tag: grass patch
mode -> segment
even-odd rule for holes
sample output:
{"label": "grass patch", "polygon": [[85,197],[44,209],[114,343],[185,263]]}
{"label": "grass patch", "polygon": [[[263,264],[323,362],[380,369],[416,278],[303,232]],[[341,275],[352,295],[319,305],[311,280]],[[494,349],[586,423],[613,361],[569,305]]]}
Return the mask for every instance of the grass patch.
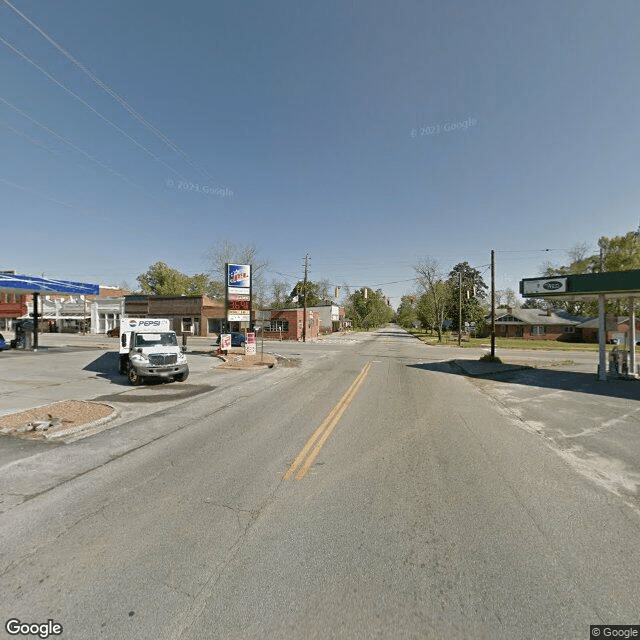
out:
{"label": "grass patch", "polygon": [[[598,352],[600,346],[596,343],[582,343],[564,342],[553,340],[528,340],[520,338],[502,338],[498,337],[495,341],[496,348],[511,349],[546,350],[571,351]],[[443,342],[438,342],[437,334],[421,330],[411,329],[407,331],[426,343],[438,346],[457,346],[457,337],[451,338],[448,332],[443,334]],[[461,341],[461,348],[481,348],[490,346],[490,337],[476,338],[471,337],[468,341]],[[616,345],[606,345],[608,352]]]}

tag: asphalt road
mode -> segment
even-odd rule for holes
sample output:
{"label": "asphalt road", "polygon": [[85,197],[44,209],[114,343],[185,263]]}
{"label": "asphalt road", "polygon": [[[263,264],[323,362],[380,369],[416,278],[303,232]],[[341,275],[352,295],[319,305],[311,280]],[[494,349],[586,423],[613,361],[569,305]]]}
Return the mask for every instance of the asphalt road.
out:
{"label": "asphalt road", "polygon": [[[589,638],[589,624],[639,624],[640,515],[637,440],[632,432],[639,407],[635,388],[593,387],[571,390],[566,371],[528,371],[512,373],[504,379],[470,380],[449,363],[448,351],[424,345],[395,327],[350,339],[286,346],[289,355],[301,354],[301,367],[274,369],[195,396],[192,400],[134,420],[88,439],[40,454],[38,470],[16,461],[3,472],[17,503],[0,516],[0,586],[2,619],[63,624],[63,638],[163,639],[226,638]],[[25,468],[44,477],[49,481],[33,484]],[[80,469],[76,459],[94,460]]]}

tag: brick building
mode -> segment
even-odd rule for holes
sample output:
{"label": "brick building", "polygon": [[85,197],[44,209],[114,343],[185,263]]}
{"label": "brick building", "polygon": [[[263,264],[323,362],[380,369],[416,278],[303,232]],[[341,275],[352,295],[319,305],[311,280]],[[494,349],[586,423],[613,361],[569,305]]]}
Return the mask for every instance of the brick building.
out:
{"label": "brick building", "polygon": [[165,296],[143,295],[127,295],[124,299],[124,315],[130,317],[170,318],[171,328],[179,335],[186,334],[205,337],[220,333],[225,319],[225,305],[223,301],[210,299],[206,296]]}
{"label": "brick building", "polygon": [[0,330],[9,331],[13,329],[14,321],[19,318],[27,314],[27,299],[31,297],[30,295],[8,292],[0,292]]}
{"label": "brick building", "polygon": [[[300,341],[303,336],[303,328],[304,310],[301,308],[293,309],[275,309],[265,310],[262,314],[267,316],[264,322],[264,335],[265,339],[276,339]],[[318,337],[320,329],[320,319],[319,312],[307,309],[307,322],[306,339],[313,339]]]}
{"label": "brick building", "polygon": [[[498,308],[495,315],[496,337],[521,338],[533,340],[545,340],[578,341],[581,337],[579,327],[587,318],[572,315],[562,310],[551,310],[508,308]],[[489,314],[485,330],[490,329],[491,319]]]}

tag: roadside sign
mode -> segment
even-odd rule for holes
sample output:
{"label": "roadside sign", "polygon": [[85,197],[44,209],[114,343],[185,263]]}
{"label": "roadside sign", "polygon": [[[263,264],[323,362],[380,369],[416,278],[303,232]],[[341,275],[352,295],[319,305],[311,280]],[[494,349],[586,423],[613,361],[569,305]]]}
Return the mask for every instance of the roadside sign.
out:
{"label": "roadside sign", "polygon": [[221,350],[226,351],[230,350],[231,348],[231,334],[221,334],[220,339],[220,346]]}
{"label": "roadside sign", "polygon": [[256,355],[256,335],[252,332],[248,332],[246,335],[245,351],[245,355]]}

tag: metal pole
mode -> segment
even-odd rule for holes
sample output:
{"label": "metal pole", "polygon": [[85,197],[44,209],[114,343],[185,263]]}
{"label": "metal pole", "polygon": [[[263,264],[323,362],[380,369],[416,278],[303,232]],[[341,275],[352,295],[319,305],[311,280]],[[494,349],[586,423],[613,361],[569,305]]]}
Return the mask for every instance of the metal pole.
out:
{"label": "metal pole", "polygon": [[462,320],[462,273],[460,270],[459,275],[459,320],[458,341],[458,345],[460,348],[461,344]]}
{"label": "metal pole", "polygon": [[599,294],[599,356],[598,379],[600,381],[606,381],[607,379],[606,344],[606,333],[605,310],[605,298],[604,294]]}
{"label": "metal pole", "polygon": [[491,250],[491,356],[495,358],[495,254],[494,250]]}
{"label": "metal pole", "polygon": [[34,292],[33,297],[33,320],[34,324],[33,331],[33,351],[38,351],[38,330],[39,318],[38,305],[39,293]]}
{"label": "metal pole", "polygon": [[306,254],[305,259],[304,283],[303,296],[303,333],[302,331],[303,342],[306,342],[306,329],[307,307],[306,291],[307,289],[308,265],[308,254]]}
{"label": "metal pole", "polygon": [[632,377],[636,377],[636,360],[635,356],[636,336],[635,302],[635,298],[630,296],[629,301],[630,325],[629,337],[630,335],[629,362],[629,373]]}

